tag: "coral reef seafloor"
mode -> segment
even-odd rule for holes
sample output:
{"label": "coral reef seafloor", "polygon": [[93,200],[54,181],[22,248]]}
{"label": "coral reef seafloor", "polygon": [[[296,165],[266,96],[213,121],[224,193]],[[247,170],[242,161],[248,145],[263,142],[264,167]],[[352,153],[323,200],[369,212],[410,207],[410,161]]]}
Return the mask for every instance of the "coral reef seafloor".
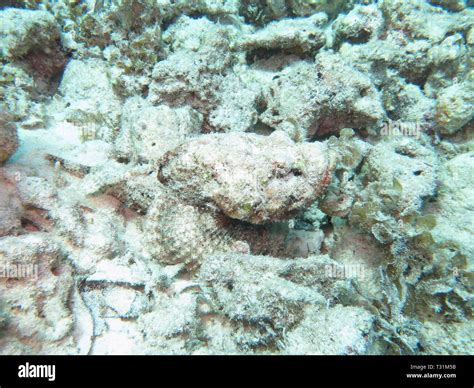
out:
{"label": "coral reef seafloor", "polygon": [[474,354],[473,292],[474,243],[474,12],[472,0],[381,0],[377,1],[281,0],[28,0],[0,2],[0,354],[377,354]]}

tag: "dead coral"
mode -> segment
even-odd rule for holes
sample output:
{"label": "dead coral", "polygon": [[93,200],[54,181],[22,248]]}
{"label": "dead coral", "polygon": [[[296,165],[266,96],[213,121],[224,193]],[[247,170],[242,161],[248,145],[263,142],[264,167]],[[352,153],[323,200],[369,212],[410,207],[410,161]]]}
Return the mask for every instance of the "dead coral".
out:
{"label": "dead coral", "polygon": [[16,188],[14,183],[6,177],[0,169],[0,237],[11,235],[19,232],[21,228],[22,205]]}
{"label": "dead coral", "polygon": [[366,6],[358,5],[347,14],[342,14],[337,18],[332,27],[334,31],[334,39],[337,44],[343,41],[348,41],[352,43],[361,43],[366,42],[382,30],[383,22],[382,14],[376,5],[370,5]]}
{"label": "dead coral", "polygon": [[217,24],[205,18],[193,19],[182,15],[174,25],[164,32],[163,39],[170,47],[170,55],[164,60],[157,63],[152,72],[153,81],[150,85],[149,98],[153,103],[166,102],[175,105],[187,102],[194,108],[204,112],[212,105],[216,90],[210,85],[218,85],[221,77],[228,67],[236,62],[237,56],[231,49],[232,42],[238,31],[235,27]]}
{"label": "dead coral", "polygon": [[28,54],[37,51],[47,53],[51,50],[57,47],[60,34],[59,27],[54,18],[50,13],[43,11],[38,11],[10,8],[0,11],[0,52],[2,57],[11,60],[23,58]]}
{"label": "dead coral", "polygon": [[202,116],[196,111],[189,107],[176,108],[174,109],[166,105],[154,106],[146,100],[139,98],[131,98],[125,102],[121,119],[121,129],[116,141],[116,150],[121,158],[127,157],[130,160],[138,160],[153,163],[160,159],[166,152],[176,147],[182,143],[187,139],[200,133],[202,122]]}
{"label": "dead coral", "polygon": [[[315,257],[293,261],[281,260],[265,256],[255,256],[229,253],[208,257],[204,262],[199,274],[199,278],[208,291],[211,304],[215,306],[216,313],[222,314],[239,326],[250,326],[245,330],[241,330],[236,341],[244,348],[254,348],[264,344],[268,345],[282,340],[285,332],[297,325],[305,316],[305,306],[318,306],[325,305],[326,301],[319,289],[325,286],[324,268],[332,262],[328,257]],[[302,282],[299,272],[309,274]]]}
{"label": "dead coral", "polygon": [[2,300],[7,309],[9,320],[2,337],[0,347],[3,354],[44,354],[75,353],[76,347],[71,332],[74,326],[74,320],[68,303],[73,284],[73,272],[71,266],[66,262],[60,247],[46,235],[37,234],[20,237],[8,237],[0,239],[0,260],[2,267],[8,269],[8,277],[0,279],[0,286],[2,293]]}
{"label": "dead coral", "polygon": [[325,45],[325,36],[321,27],[327,22],[327,17],[323,14],[316,14],[308,18],[288,19],[271,23],[263,29],[257,31],[252,34],[244,35],[237,47],[250,52],[247,56],[260,55],[260,51],[271,50],[302,55],[308,55],[315,52]]}
{"label": "dead coral", "polygon": [[293,138],[312,138],[316,136],[323,136],[346,127],[355,128],[366,128],[378,125],[385,116],[385,112],[382,106],[380,94],[373,84],[369,77],[349,66],[339,54],[328,52],[321,52],[316,56],[314,64],[307,62],[297,62],[284,69],[272,82],[270,95],[268,99],[267,109],[261,115],[262,122],[272,127],[284,130],[291,134]]}
{"label": "dead coral", "polygon": [[0,106],[0,165],[4,163],[14,154],[17,149],[19,144],[16,126],[11,120],[11,115],[8,114],[3,106]]}

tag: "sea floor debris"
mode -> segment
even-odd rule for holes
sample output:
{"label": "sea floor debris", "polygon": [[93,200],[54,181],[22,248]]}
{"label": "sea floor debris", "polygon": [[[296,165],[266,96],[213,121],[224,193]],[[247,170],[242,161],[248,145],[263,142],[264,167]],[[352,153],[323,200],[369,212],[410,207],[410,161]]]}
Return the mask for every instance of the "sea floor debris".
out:
{"label": "sea floor debris", "polygon": [[29,0],[0,2],[0,354],[8,354],[450,354],[474,354],[473,287],[474,251],[474,12],[472,0],[303,1],[251,0],[117,0],[103,1]]}

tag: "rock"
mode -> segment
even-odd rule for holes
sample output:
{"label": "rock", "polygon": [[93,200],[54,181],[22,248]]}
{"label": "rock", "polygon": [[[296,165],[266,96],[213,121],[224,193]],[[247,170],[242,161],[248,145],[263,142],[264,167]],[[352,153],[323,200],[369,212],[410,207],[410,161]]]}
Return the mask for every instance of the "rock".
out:
{"label": "rock", "polygon": [[446,324],[433,322],[425,322],[420,337],[420,341],[423,347],[423,354],[430,355],[438,355],[442,356],[451,355],[469,355],[474,353],[474,343],[472,334],[474,329],[474,324],[471,319],[469,321]]}
{"label": "rock", "polygon": [[437,218],[437,224],[433,231],[433,237],[441,246],[445,246],[451,242],[460,253],[466,257],[471,258],[470,262],[467,263],[471,270],[474,268],[474,263],[471,261],[474,256],[474,243],[473,239],[474,221],[474,190],[472,184],[474,177],[474,152],[468,152],[457,156],[449,161],[445,164],[440,177],[441,183],[439,198],[440,212]]}
{"label": "rock", "polygon": [[359,307],[346,307],[339,305],[330,309],[317,309],[313,308],[309,310],[306,317],[297,328],[287,334],[286,341],[287,344],[284,350],[284,354],[317,355],[357,355],[366,354],[370,350],[371,340],[374,336],[374,317],[367,311]]}
{"label": "rock", "polygon": [[383,20],[381,12],[375,4],[363,6],[358,5],[347,14],[340,15],[333,24],[333,28],[336,42],[347,41],[354,43],[362,43],[367,41],[380,31],[383,25]]}
{"label": "rock", "polygon": [[231,26],[215,23],[204,17],[197,20],[183,15],[167,30],[163,34],[163,40],[171,47],[171,52],[165,60],[157,62],[153,69],[152,77],[154,81],[150,84],[149,93],[149,100],[154,103],[161,103],[166,102],[173,106],[185,102],[189,103],[193,108],[201,110],[209,109],[208,105],[216,98],[216,88],[227,68],[236,62],[236,55],[231,49],[231,44],[237,33],[237,29]]}
{"label": "rock", "polygon": [[18,147],[19,143],[18,139],[17,130],[15,124],[9,121],[10,117],[0,106],[0,165],[4,163],[14,154]]}
{"label": "rock", "polygon": [[2,269],[8,271],[0,280],[1,299],[9,317],[8,323],[0,340],[1,354],[72,354],[77,350],[74,343],[72,332],[74,321],[69,303],[70,294],[74,286],[73,269],[65,260],[60,247],[47,235],[40,233],[16,237],[8,237],[0,239],[0,263]]}
{"label": "rock", "polygon": [[326,299],[321,293],[328,280],[324,275],[324,267],[333,262],[328,257],[322,256],[293,260],[281,260],[267,256],[255,256],[243,254],[231,253],[211,256],[205,260],[199,273],[200,280],[207,288],[211,303],[217,311],[239,325],[248,325],[249,332],[241,334],[239,341],[245,346],[253,347],[266,343],[271,343],[282,338],[285,332],[299,323],[305,315],[305,306],[318,306],[325,305]]}
{"label": "rock", "polygon": [[425,199],[435,195],[438,170],[436,155],[431,147],[421,145],[413,138],[395,136],[379,143],[368,152],[362,170],[366,183],[365,187],[358,189],[355,194],[355,200],[350,217],[353,222],[362,224],[365,229],[369,228],[379,242],[384,243],[399,239],[406,234],[410,224],[403,222],[403,217],[420,215]]}
{"label": "rock", "polygon": [[471,72],[469,79],[459,84],[455,84],[441,91],[438,98],[435,116],[436,121],[440,129],[441,133],[448,135],[454,134],[474,118],[474,72]]}
{"label": "rock", "polygon": [[124,105],[121,120],[121,130],[116,142],[116,149],[122,157],[126,157],[130,159],[155,162],[165,153],[183,143],[187,138],[200,133],[202,122],[202,116],[196,111],[189,107],[176,108],[174,109],[166,105],[154,106],[146,100],[136,97],[128,100]]}
{"label": "rock", "polygon": [[10,60],[22,58],[27,54],[33,51],[39,51],[47,53],[57,47],[59,38],[59,27],[54,18],[51,14],[45,11],[9,8],[0,11],[0,57],[4,57]]}
{"label": "rock", "polygon": [[448,10],[455,11],[461,11],[465,9],[466,7],[466,0],[428,0],[430,4],[437,5]]}
{"label": "rock", "polygon": [[[199,325],[199,321],[196,313],[198,305],[196,296],[189,293],[184,293],[172,298],[163,295],[156,303],[154,311],[147,313],[141,315],[138,320],[138,324],[140,328],[146,335],[154,338],[163,336],[168,338],[189,333],[195,331]],[[167,314],[163,314],[162,311],[167,311]]]}
{"label": "rock", "polygon": [[13,182],[8,179],[0,171],[0,237],[6,236],[18,232],[21,228],[22,205],[19,196],[18,192]]}
{"label": "rock", "polygon": [[293,53],[301,55],[313,53],[325,44],[325,36],[321,27],[327,22],[327,16],[324,14],[316,14],[308,18],[286,19],[279,21],[273,22],[264,28],[259,30],[252,34],[244,35],[238,47],[249,52],[249,58],[253,55],[261,55],[259,51],[266,50],[281,50],[287,53]]}
{"label": "rock", "polygon": [[109,69],[105,61],[97,59],[89,59],[85,60],[71,60],[66,67],[59,89],[63,97],[56,108],[59,117],[82,126],[84,140],[92,140],[99,139],[111,142],[116,134],[121,111],[121,103],[112,86],[109,74]]}
{"label": "rock", "polygon": [[258,117],[259,103],[264,100],[263,93],[264,86],[252,79],[249,80],[245,71],[240,74],[231,73],[225,77],[220,86],[217,107],[210,112],[208,121],[210,125],[216,132],[247,131],[251,131],[256,125],[258,121]]}
{"label": "rock", "polygon": [[[447,33],[461,31],[469,28],[472,23],[472,10],[468,9],[454,14],[443,9],[432,5],[423,0],[415,0],[411,1],[399,0],[385,0],[380,4],[380,8],[385,16],[387,24],[394,29],[404,31],[409,31],[411,39],[426,39],[432,42],[439,42],[446,37]],[[449,0],[443,3],[452,3],[455,1]],[[434,24],[438,28],[432,28]]]}
{"label": "rock", "polygon": [[241,1],[239,13],[244,16],[247,21],[260,25],[264,25],[272,20],[277,20],[285,17],[300,16],[309,16],[319,12],[323,12],[328,14],[332,18],[336,17],[341,12],[346,11],[353,7],[355,2],[354,0],[292,0],[288,1],[282,0],[269,0],[265,1],[255,0],[245,0]]}
{"label": "rock", "polygon": [[299,141],[306,138],[311,139],[317,136],[323,136],[329,133],[336,133],[343,128],[369,128],[378,124],[385,116],[380,94],[374,86],[369,77],[348,65],[340,55],[324,51],[316,56],[314,64],[306,61],[299,61],[288,66],[275,77],[271,87],[271,92],[267,102],[266,110],[262,113],[260,118],[263,123],[271,127],[281,129],[289,133],[292,138]]}

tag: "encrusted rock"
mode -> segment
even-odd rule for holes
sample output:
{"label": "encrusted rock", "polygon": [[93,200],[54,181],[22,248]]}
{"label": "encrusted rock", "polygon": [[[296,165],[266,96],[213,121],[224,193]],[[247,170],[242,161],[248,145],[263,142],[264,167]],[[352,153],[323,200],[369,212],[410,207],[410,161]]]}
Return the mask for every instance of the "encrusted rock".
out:
{"label": "encrusted rock", "polygon": [[362,308],[353,306],[347,307],[339,305],[330,309],[319,309],[313,308],[309,309],[306,317],[296,329],[289,332],[286,337],[287,345],[284,350],[284,354],[327,355],[335,354],[342,355],[355,355],[366,354],[370,351],[371,341],[374,337],[374,316]]}
{"label": "encrusted rock", "polygon": [[[250,347],[281,338],[284,332],[293,327],[304,317],[305,311],[304,307],[325,305],[326,299],[320,292],[319,287],[324,288],[324,282],[329,280],[324,276],[326,266],[334,262],[328,258],[324,256],[292,261],[282,260],[266,256],[255,256],[233,253],[212,256],[207,258],[200,269],[199,277],[203,284],[207,285],[211,300],[218,311],[236,323],[249,325],[251,329],[248,333],[242,335],[241,342]],[[306,273],[305,280],[300,276]]]}
{"label": "encrusted rock", "polygon": [[364,128],[374,126],[385,117],[385,112],[382,106],[380,94],[367,76],[348,65],[340,55],[329,52],[321,52],[316,56],[315,63],[299,61],[284,69],[272,82],[271,91],[266,109],[261,116],[262,122],[272,127],[284,130],[297,140],[307,137],[322,136],[328,133],[337,132],[344,127],[357,128]]}
{"label": "encrusted rock", "polygon": [[0,263],[3,273],[0,281],[1,299],[3,306],[9,317],[8,322],[0,342],[1,354],[42,354],[73,353],[77,350],[74,343],[72,332],[74,325],[74,320],[68,303],[73,284],[73,271],[70,265],[66,262],[59,246],[46,235],[40,234],[15,237],[7,237],[0,240]]}
{"label": "encrusted rock", "polygon": [[19,145],[18,140],[17,130],[15,124],[9,121],[10,117],[0,106],[0,165],[7,161],[10,157],[15,152]]}
{"label": "encrusted rock", "polygon": [[[407,31],[412,39],[426,39],[432,42],[438,42],[445,38],[448,32],[456,32],[468,29],[472,22],[472,9],[466,9],[461,12],[453,14],[439,7],[433,6],[428,2],[421,0],[414,0],[410,1],[400,0],[386,0],[380,3],[380,7],[386,19],[386,23],[393,28],[402,31]],[[443,3],[453,3],[453,1],[449,0]],[[433,28],[434,24],[438,28]]]}
{"label": "encrusted rock", "polygon": [[153,162],[160,158],[166,152],[178,146],[189,137],[199,133],[202,125],[202,116],[196,111],[189,107],[178,108],[174,109],[166,105],[154,106],[146,100],[138,97],[129,99],[124,105],[121,120],[121,131],[116,141],[116,148],[120,156],[136,160],[144,160]]}
{"label": "encrusted rock", "polygon": [[436,241],[443,245],[451,242],[461,254],[467,257],[474,257],[474,242],[472,237],[472,233],[474,226],[474,191],[472,186],[472,182],[474,178],[474,152],[471,151],[457,156],[445,164],[441,176],[441,185],[439,198],[440,214],[437,218],[437,224],[433,231],[433,235]]}
{"label": "encrusted rock", "polygon": [[459,130],[474,118],[474,72],[471,71],[470,78],[459,84],[455,84],[441,91],[437,103],[435,118],[442,134],[453,134]]}
{"label": "encrusted rock", "polygon": [[308,18],[288,19],[270,23],[266,28],[259,30],[252,34],[243,37],[239,47],[250,52],[255,55],[259,55],[259,50],[281,50],[288,53],[303,54],[311,53],[322,47],[325,43],[325,36],[321,27],[327,22],[327,16],[324,14],[316,14]]}
{"label": "encrusted rock", "polygon": [[473,117],[474,13],[470,0],[40,0],[17,1],[0,1],[0,304],[0,354],[418,354],[472,354],[472,308],[474,193]]}
{"label": "encrusted rock", "polygon": [[357,6],[346,15],[340,15],[336,20],[333,26],[336,41],[348,41],[354,43],[360,43],[368,41],[375,34],[379,32],[383,24],[382,14],[375,4],[367,6]]}
{"label": "encrusted rock", "polygon": [[264,86],[249,77],[245,70],[241,73],[231,73],[224,78],[220,86],[220,94],[216,108],[211,111],[208,118],[209,124],[216,132],[245,131],[251,131],[258,122],[259,111],[259,102],[264,101],[263,94]]}
{"label": "encrusted rock", "polygon": [[153,81],[150,85],[149,98],[152,102],[167,102],[171,104],[180,104],[186,100],[194,108],[206,109],[206,105],[215,97],[215,87],[220,81],[223,72],[236,61],[236,54],[231,51],[232,38],[237,34],[237,30],[231,26],[214,23],[206,18],[193,19],[186,16],[181,16],[174,25],[164,32],[163,40],[170,45],[171,53],[166,59],[157,63],[154,67],[152,75]]}
{"label": "encrusted rock", "polygon": [[63,117],[66,120],[80,125],[85,140],[93,140],[97,138],[108,141],[112,141],[117,131],[121,109],[121,103],[114,91],[110,79],[109,68],[104,60],[89,59],[85,60],[72,60],[67,65],[58,91],[64,96],[56,108],[59,117]]}
{"label": "encrusted rock", "polygon": [[0,11],[0,55],[9,59],[18,59],[33,51],[38,51],[47,52],[55,47],[59,38],[59,28],[53,16],[49,12],[11,8]]}
{"label": "encrusted rock", "polygon": [[338,13],[349,9],[354,6],[355,0],[292,0],[288,1],[282,0],[270,0],[266,1],[256,0],[246,0],[240,2],[240,14],[244,16],[249,21],[259,25],[265,24],[272,20],[277,20],[285,17],[296,16],[308,16],[318,12],[322,12],[326,13],[332,17],[336,17]]}
{"label": "encrusted rock", "polygon": [[366,182],[365,188],[357,190],[355,204],[352,209],[351,219],[361,223],[364,227],[369,229],[379,242],[388,243],[407,233],[408,226],[403,221],[403,217],[419,215],[426,198],[435,195],[438,170],[438,165],[434,151],[431,147],[421,145],[413,138],[395,136],[379,143],[368,152],[362,169]]}
{"label": "encrusted rock", "polygon": [[455,11],[461,11],[465,9],[466,7],[466,0],[428,0],[431,4],[440,6],[448,10]]}

